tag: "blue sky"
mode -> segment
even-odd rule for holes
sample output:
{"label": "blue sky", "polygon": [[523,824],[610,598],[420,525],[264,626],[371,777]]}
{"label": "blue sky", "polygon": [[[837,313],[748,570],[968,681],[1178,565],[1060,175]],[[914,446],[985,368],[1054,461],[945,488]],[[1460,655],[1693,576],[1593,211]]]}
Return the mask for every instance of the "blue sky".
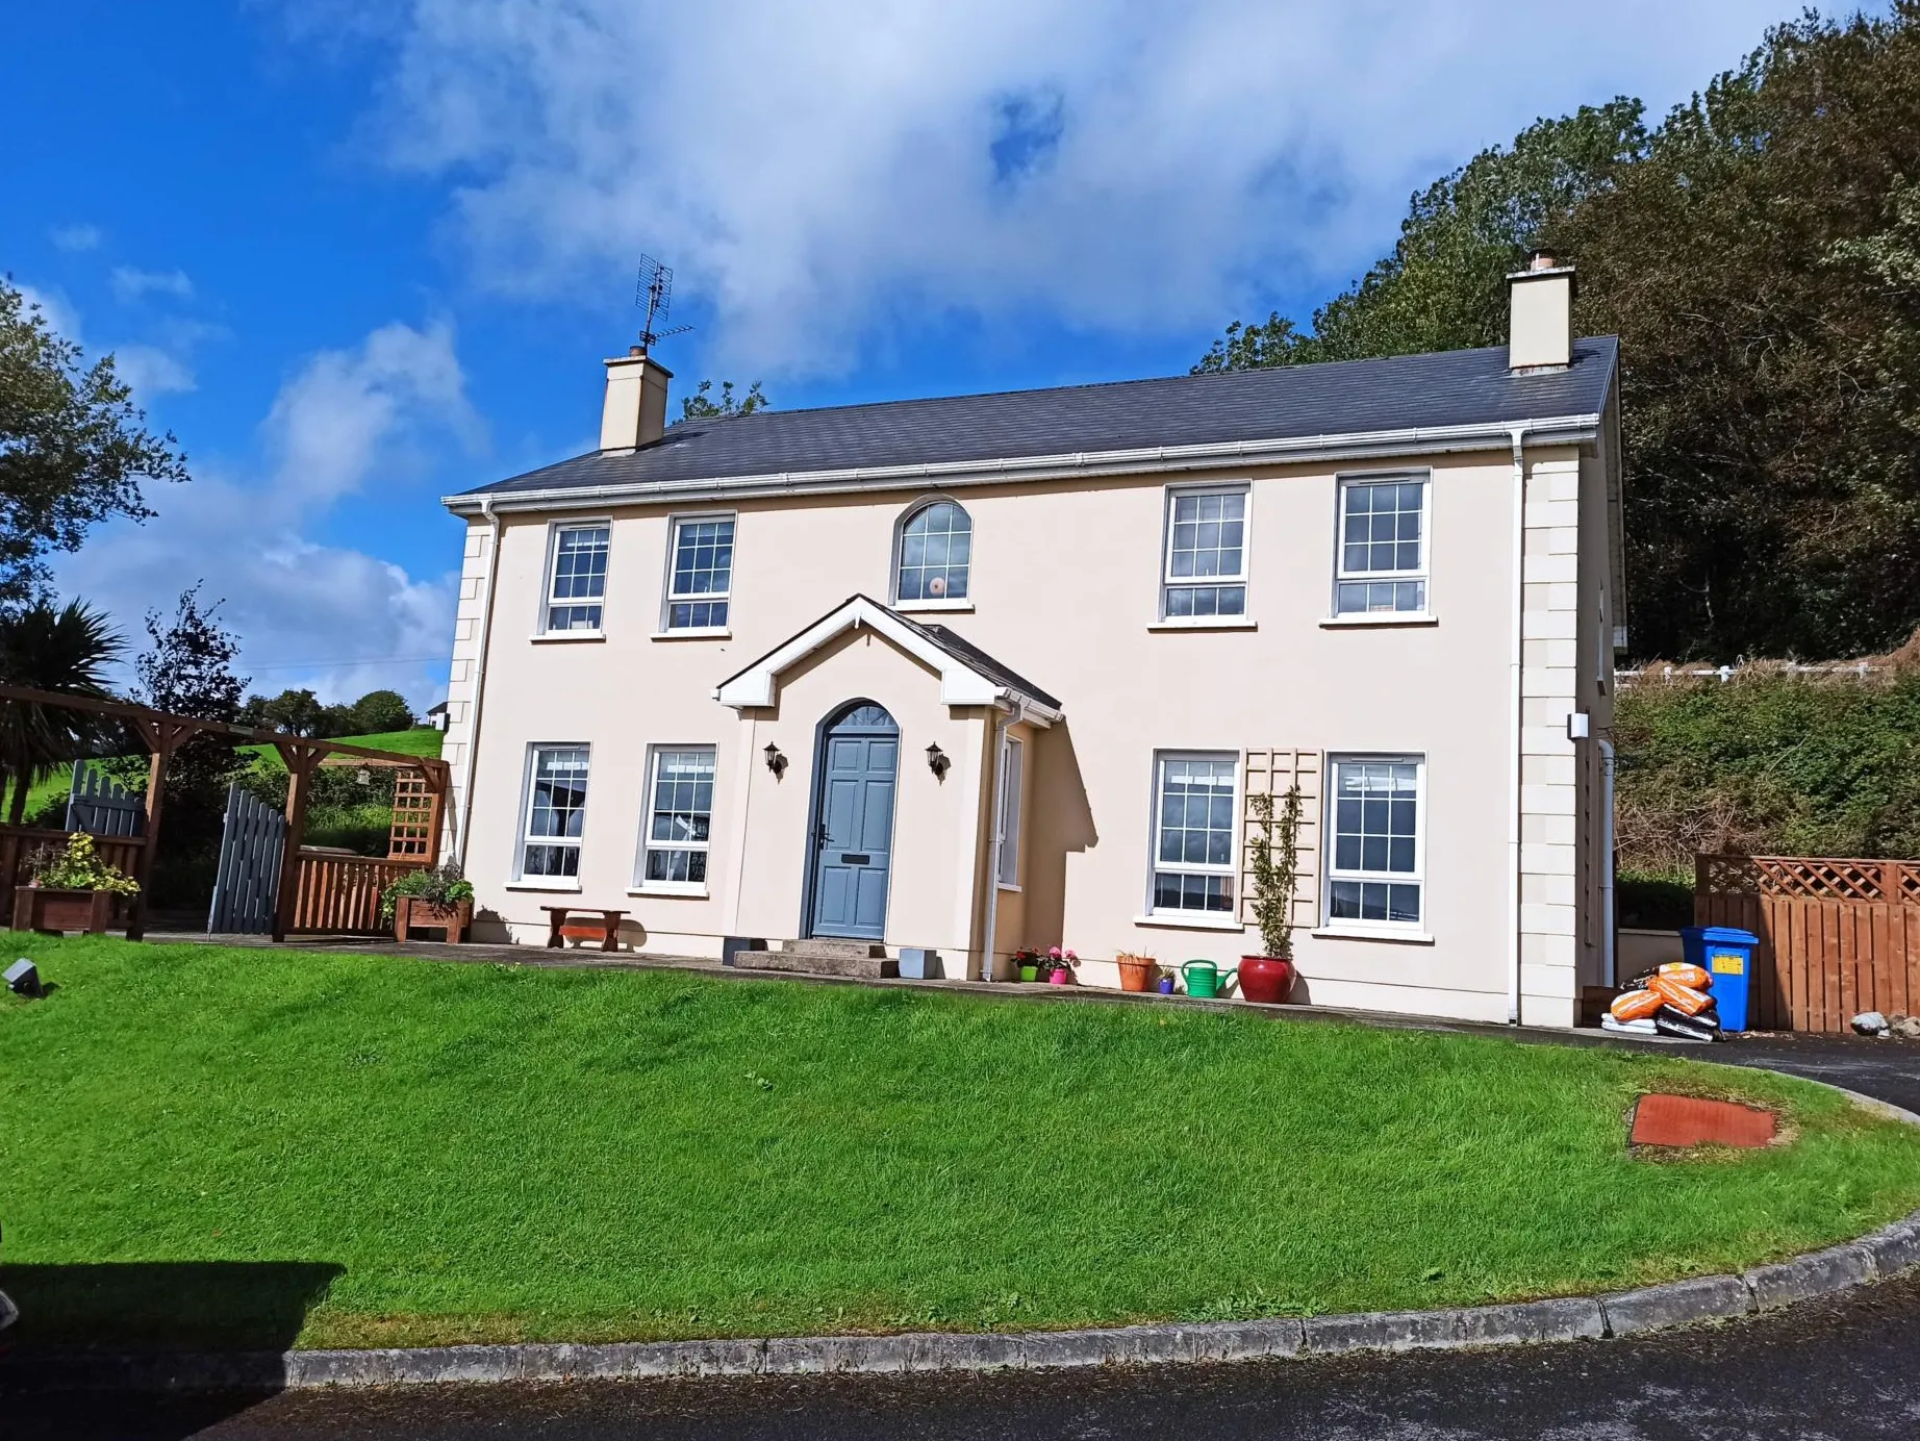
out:
{"label": "blue sky", "polygon": [[634,265],[644,251],[677,268],[674,320],[696,328],[662,347],[680,393],[701,377],[761,380],[778,406],[808,405],[1183,372],[1227,320],[1276,308],[1302,317],[1388,246],[1411,190],[1541,115],[1630,92],[1660,111],[1742,54],[1787,7],[1729,0],[1580,7],[1215,0],[1185,6],[1053,0],[729,6],[725,11],[636,0],[306,0],[299,4],[71,1],[12,9],[0,72],[0,266],[90,351],[115,350],[155,424],[176,432],[196,481],[153,494],[158,520],[108,526],[56,571],[62,588],[109,607],[127,629],[201,576],[240,636],[256,690],[308,684],[332,699],[391,684],[424,706],[442,695],[461,531],[437,497],[583,450],[597,431],[601,360],[632,340]]}

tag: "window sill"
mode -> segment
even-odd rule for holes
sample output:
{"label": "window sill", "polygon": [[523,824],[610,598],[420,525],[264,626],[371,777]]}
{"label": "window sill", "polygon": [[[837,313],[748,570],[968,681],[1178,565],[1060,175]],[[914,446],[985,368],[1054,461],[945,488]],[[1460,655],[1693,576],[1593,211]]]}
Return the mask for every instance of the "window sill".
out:
{"label": "window sill", "polygon": [[731,639],[731,628],[723,627],[709,627],[707,628],[687,628],[673,629],[657,632],[650,637],[654,641],[709,640]]}
{"label": "window sill", "polygon": [[1002,882],[996,882],[998,891],[1013,893],[1020,893],[1022,889],[1020,885],[1012,883]]}
{"label": "window sill", "polygon": [[1418,945],[1434,945],[1436,940],[1431,934],[1416,929],[1385,926],[1372,927],[1355,925],[1332,925],[1313,929],[1310,933],[1313,937],[1323,939],[1350,939],[1393,942]]}
{"label": "window sill", "polygon": [[1323,628],[1432,627],[1438,624],[1438,616],[1425,612],[1357,612],[1322,618],[1318,624]]}
{"label": "window sill", "polygon": [[1230,616],[1163,619],[1149,624],[1147,629],[1151,631],[1207,631],[1256,630],[1258,621],[1249,617]]}
{"label": "window sill", "polygon": [[607,638],[603,630],[574,630],[572,631],[555,631],[534,633],[530,638],[532,642],[538,644],[580,642],[602,642]]}
{"label": "window sill", "polygon": [[512,891],[529,891],[563,893],[579,893],[582,888],[577,880],[566,880],[546,881],[530,879],[507,882],[505,888]]}
{"label": "window sill", "polygon": [[627,895],[634,897],[652,897],[706,899],[710,897],[710,892],[705,885],[686,885],[656,884],[628,888]]}
{"label": "window sill", "polygon": [[1153,913],[1134,917],[1133,921],[1135,925],[1163,928],[1213,930],[1227,932],[1243,932],[1248,928],[1236,919],[1203,913],[1182,914],[1176,913]]}
{"label": "window sill", "polygon": [[896,603],[893,608],[901,613],[908,614],[920,612],[973,612],[975,608],[973,600],[961,598],[950,600],[920,600]]}

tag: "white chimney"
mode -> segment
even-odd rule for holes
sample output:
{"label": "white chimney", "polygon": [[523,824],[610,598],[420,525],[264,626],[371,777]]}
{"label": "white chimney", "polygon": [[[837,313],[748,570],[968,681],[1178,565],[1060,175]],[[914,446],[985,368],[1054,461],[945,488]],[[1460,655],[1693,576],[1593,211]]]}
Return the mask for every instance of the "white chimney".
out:
{"label": "white chimney", "polygon": [[1574,266],[1560,264],[1549,252],[1533,251],[1527,269],[1508,276],[1510,295],[1509,368],[1515,372],[1564,367],[1570,364],[1572,335],[1571,309],[1574,291]]}
{"label": "white chimney", "polygon": [[624,450],[644,446],[662,438],[666,424],[668,384],[673,374],[649,358],[640,347],[632,347],[628,355],[605,360],[606,382],[600,443],[600,450]]}

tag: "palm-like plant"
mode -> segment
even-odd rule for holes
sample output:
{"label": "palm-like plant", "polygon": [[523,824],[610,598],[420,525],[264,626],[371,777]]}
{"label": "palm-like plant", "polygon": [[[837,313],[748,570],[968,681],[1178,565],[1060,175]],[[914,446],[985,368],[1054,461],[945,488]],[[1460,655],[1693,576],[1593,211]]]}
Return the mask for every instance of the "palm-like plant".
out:
{"label": "palm-like plant", "polygon": [[[124,644],[105,614],[76,599],[59,608],[44,600],[0,616],[0,682],[63,694],[109,698],[104,674],[121,656]],[[10,784],[9,824],[21,824],[31,784],[58,766],[89,754],[104,732],[98,716],[42,704],[0,700],[0,767]]]}

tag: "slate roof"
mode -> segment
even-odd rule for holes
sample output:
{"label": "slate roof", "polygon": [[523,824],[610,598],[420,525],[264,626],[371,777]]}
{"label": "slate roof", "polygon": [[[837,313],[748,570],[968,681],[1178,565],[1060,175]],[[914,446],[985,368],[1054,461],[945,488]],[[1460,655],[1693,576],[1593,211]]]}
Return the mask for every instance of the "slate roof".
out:
{"label": "slate roof", "polygon": [[1062,702],[1002,664],[946,626],[922,624],[890,607],[883,607],[904,625],[926,637],[929,641],[996,684],[1023,694],[1056,711],[1062,708]]}
{"label": "slate roof", "polygon": [[467,492],[472,495],[711,480],[826,470],[995,461],[1153,447],[1282,440],[1598,414],[1604,406],[1617,361],[1617,341],[1607,337],[1575,341],[1572,364],[1562,371],[1510,374],[1504,347],[1279,368],[802,410],[773,410],[720,420],[684,421],[669,427],[661,440],[638,450],[590,453]]}

